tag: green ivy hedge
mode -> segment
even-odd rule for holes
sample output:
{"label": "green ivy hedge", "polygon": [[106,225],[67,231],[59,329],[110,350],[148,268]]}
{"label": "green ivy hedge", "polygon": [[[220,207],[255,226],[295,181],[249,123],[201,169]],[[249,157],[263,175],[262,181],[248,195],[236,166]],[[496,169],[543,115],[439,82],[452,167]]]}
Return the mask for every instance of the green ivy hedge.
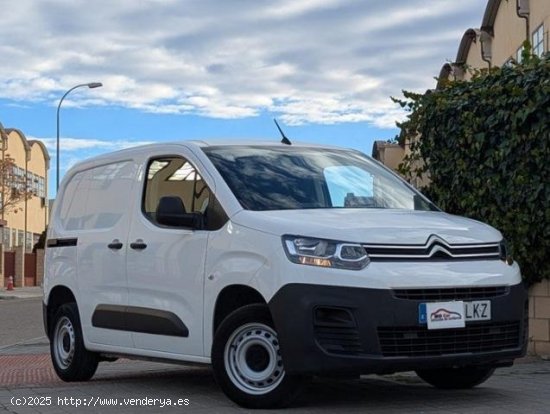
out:
{"label": "green ivy hedge", "polygon": [[467,216],[491,224],[503,233],[514,257],[520,264],[524,278],[531,283],[550,277],[550,58],[540,59],[530,57],[524,64],[485,71],[475,71],[470,81],[446,81],[442,88],[422,95],[404,92],[404,99],[394,99],[410,112],[406,121],[397,125],[402,129],[399,139],[408,143],[411,151],[400,166],[400,172],[409,178],[429,176],[431,183],[423,191],[446,212]]}

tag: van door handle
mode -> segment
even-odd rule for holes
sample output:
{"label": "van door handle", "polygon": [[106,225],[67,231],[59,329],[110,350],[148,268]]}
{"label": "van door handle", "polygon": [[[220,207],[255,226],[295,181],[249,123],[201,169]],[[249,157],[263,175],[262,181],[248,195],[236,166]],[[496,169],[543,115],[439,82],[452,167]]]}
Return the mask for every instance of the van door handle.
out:
{"label": "van door handle", "polygon": [[110,249],[114,250],[118,250],[122,249],[123,245],[118,239],[114,239],[107,247]]}
{"label": "van door handle", "polygon": [[130,247],[135,250],[144,250],[147,246],[148,245],[144,243],[143,240],[139,239],[134,242],[130,244]]}

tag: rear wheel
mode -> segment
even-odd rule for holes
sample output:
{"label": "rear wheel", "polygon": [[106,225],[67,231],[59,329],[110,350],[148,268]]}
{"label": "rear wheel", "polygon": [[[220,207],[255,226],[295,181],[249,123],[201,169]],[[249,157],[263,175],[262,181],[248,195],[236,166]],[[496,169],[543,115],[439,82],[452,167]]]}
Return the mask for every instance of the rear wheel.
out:
{"label": "rear wheel", "polygon": [[416,371],[417,375],[423,380],[436,388],[445,389],[465,389],[472,388],[481,384],[491,377],[495,369],[488,367],[464,367],[462,368],[451,368],[427,370],[422,370]]}
{"label": "rear wheel", "polygon": [[84,346],[81,326],[77,307],[75,303],[70,303],[61,306],[54,315],[52,323],[53,329],[50,339],[50,349],[52,362],[57,375],[64,381],[85,381],[90,379],[94,374],[98,365],[98,355],[94,353],[87,351]]}
{"label": "rear wheel", "polygon": [[247,305],[235,311],[224,320],[216,332],[212,349],[212,362],[216,380],[226,395],[240,406],[251,408],[270,408],[286,406],[296,397],[301,390],[305,381],[304,377],[290,375],[285,371],[277,335],[267,305]]}

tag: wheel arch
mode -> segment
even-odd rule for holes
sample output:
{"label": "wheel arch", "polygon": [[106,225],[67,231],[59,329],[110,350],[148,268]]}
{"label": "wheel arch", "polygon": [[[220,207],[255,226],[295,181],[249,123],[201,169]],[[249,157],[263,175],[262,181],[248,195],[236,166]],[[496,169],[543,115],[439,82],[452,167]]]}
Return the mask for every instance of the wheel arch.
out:
{"label": "wheel arch", "polygon": [[212,333],[214,334],[221,323],[226,317],[234,311],[244,306],[254,304],[267,304],[267,302],[261,293],[252,287],[240,284],[235,284],[224,287],[219,293],[216,299],[212,324]]}
{"label": "wheel arch", "polygon": [[62,285],[58,285],[52,288],[47,298],[46,306],[45,304],[44,320],[45,330],[47,335],[50,340],[51,338],[51,322],[53,317],[58,309],[63,305],[69,303],[73,303],[77,304],[77,308],[78,310],[78,305],[74,294],[71,289],[66,286]]}

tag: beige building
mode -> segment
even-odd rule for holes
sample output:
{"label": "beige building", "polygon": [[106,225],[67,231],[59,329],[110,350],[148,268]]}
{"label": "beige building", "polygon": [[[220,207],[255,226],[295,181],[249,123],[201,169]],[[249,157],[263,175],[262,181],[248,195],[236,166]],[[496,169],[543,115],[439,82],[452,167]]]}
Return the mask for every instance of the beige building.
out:
{"label": "beige building", "polygon": [[533,53],[540,57],[549,51],[550,7],[550,0],[489,0],[479,29],[471,28],[465,31],[460,43],[454,64],[444,64],[439,75],[440,82],[445,79],[468,80],[472,76],[468,68],[477,69],[484,69],[516,63],[521,63],[523,46],[526,39],[531,43]]}
{"label": "beige building", "polygon": [[404,147],[396,143],[391,143],[384,141],[375,141],[372,152],[372,157],[378,160],[386,166],[397,172],[398,167],[403,159],[404,153]]}
{"label": "beige building", "polygon": [[[47,186],[49,163],[50,159],[46,148],[42,142],[34,140],[28,140],[20,130],[9,128],[3,128],[0,123],[1,153],[2,159],[9,157],[14,160],[15,166],[13,174],[22,177],[26,177],[27,189],[33,194],[30,198],[21,202],[17,212],[9,211],[0,213],[2,226],[1,231],[1,240],[4,250],[9,250],[22,245],[26,251],[31,251],[37,240],[48,224],[48,211]],[[8,191],[9,186],[4,186],[4,190]]]}

